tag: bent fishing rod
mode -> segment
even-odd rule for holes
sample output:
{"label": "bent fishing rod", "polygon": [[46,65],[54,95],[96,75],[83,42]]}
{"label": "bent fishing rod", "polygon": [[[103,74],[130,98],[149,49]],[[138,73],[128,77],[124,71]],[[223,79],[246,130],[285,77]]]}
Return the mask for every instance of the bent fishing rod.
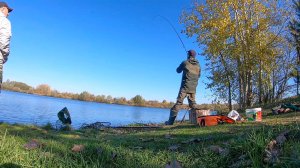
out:
{"label": "bent fishing rod", "polygon": [[179,34],[176,30],[172,23],[169,21],[170,20],[165,17],[161,15],[156,15],[159,17],[160,17],[166,21],[172,28],[176,34],[180,41],[186,53],[187,53],[187,50]]}

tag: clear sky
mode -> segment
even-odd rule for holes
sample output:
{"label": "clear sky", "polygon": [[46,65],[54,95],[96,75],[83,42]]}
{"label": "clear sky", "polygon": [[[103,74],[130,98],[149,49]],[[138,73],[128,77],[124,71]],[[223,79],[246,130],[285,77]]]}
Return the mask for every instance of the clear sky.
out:
{"label": "clear sky", "polygon": [[[183,10],[191,7],[193,0],[70,0],[31,0],[27,1],[19,0],[8,0],[6,1],[14,10],[9,16],[12,26],[11,53],[7,62],[4,67],[4,80],[8,79],[23,82],[35,87],[40,84],[48,84],[53,89],[63,92],[79,93],[85,90],[96,95],[110,95],[114,97],[125,97],[129,99],[139,94],[147,100],[165,100],[175,102],[180,87],[181,75],[176,73],[176,69],[181,62],[186,59],[186,54],[180,41],[170,25],[157,15],[161,15],[169,19],[178,31],[187,49],[194,49],[198,52],[202,52],[192,38],[191,39],[180,33],[184,26],[179,23],[179,18]],[[210,103],[211,99],[210,92],[205,87],[206,74],[204,58],[199,55],[198,59],[201,63],[202,73],[197,90],[197,103]]]}

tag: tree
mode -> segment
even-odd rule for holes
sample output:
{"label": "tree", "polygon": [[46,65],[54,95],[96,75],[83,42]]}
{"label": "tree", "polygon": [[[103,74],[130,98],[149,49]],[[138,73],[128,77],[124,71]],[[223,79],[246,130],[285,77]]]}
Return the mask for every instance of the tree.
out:
{"label": "tree", "polygon": [[122,97],[118,98],[114,98],[114,103],[117,104],[126,104],[127,102],[127,101],[125,97]]}
{"label": "tree", "polygon": [[51,95],[51,89],[49,85],[45,84],[40,84],[42,85],[38,85],[35,90],[35,92],[41,95],[48,95],[46,96]]}
{"label": "tree", "polygon": [[3,88],[6,89],[18,91],[28,92],[31,88],[32,90],[32,87],[22,82],[19,82],[7,80],[7,81],[3,83]]}
{"label": "tree", "polygon": [[294,2],[295,14],[296,17],[291,20],[289,24],[290,31],[293,38],[293,40],[291,41],[296,50],[297,57],[298,58],[294,61],[297,62],[297,67],[295,68],[295,72],[294,76],[296,79],[297,96],[298,94],[299,96],[299,90],[300,76],[299,72],[300,68],[300,0],[296,1],[292,1]]}
{"label": "tree", "polygon": [[99,95],[97,96],[96,96],[95,100],[96,102],[105,103],[106,102],[105,95]]}
{"label": "tree", "polygon": [[[295,69],[295,65],[294,60],[295,60],[292,49],[292,46],[284,45],[284,52],[276,61],[277,66],[272,75],[273,79],[273,86],[274,86],[272,94],[269,94],[273,97],[270,97],[272,101],[275,100],[282,99],[286,93],[292,90],[292,86],[288,84],[292,76],[290,75],[293,71]],[[266,98],[269,95],[265,95]]]}
{"label": "tree", "polygon": [[106,98],[106,103],[110,103],[108,104],[112,103],[113,99],[114,98],[110,95],[109,94]]}
{"label": "tree", "polygon": [[137,95],[131,99],[134,104],[134,105],[138,105],[139,106],[144,105],[145,101],[142,96],[138,95]]}
{"label": "tree", "polygon": [[232,101],[233,97],[237,97],[234,95],[236,95],[233,88],[235,83],[234,83],[233,79],[234,71],[233,73],[234,68],[231,68],[235,66],[236,65],[232,65],[231,66],[230,61],[225,60],[225,59],[223,55],[225,55],[220,53],[220,57],[218,57],[213,60],[211,60],[211,65],[208,67],[210,67],[211,75],[207,77],[211,83],[207,83],[207,88],[211,89],[216,96],[223,100],[228,101],[228,106],[229,110],[232,110]]}
{"label": "tree", "polygon": [[81,93],[80,93],[78,97],[79,100],[86,101],[94,101],[95,100],[95,96],[86,91],[85,91]]}
{"label": "tree", "polygon": [[[195,3],[192,9],[183,13],[181,20],[185,25],[185,32],[188,37],[196,36],[196,39],[200,46],[204,47],[204,54],[209,62],[207,65],[211,73],[210,79],[211,83],[208,83],[208,88],[212,89],[219,98],[228,100],[229,107],[234,97],[242,109],[253,104],[263,94],[263,83],[271,84],[271,75],[275,67],[274,66],[277,58],[282,51],[276,46],[284,41],[280,28],[283,25],[286,14],[279,6],[276,0],[233,0],[221,1],[207,0],[204,4]],[[254,91],[254,88],[258,88],[257,96]]]}

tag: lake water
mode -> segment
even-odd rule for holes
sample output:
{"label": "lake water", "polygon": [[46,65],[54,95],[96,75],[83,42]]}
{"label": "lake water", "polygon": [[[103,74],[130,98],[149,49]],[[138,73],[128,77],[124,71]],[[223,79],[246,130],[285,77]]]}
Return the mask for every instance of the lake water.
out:
{"label": "lake water", "polygon": [[[42,96],[6,91],[2,90],[0,94],[0,121],[12,124],[14,123],[23,124],[33,124],[41,126],[50,123],[54,125],[58,119],[57,114],[62,108],[67,107],[71,115],[72,123],[72,127],[79,128],[83,123],[89,124],[97,122],[110,122],[112,126],[118,126],[136,123],[161,123],[167,120],[169,116],[169,109],[127,106],[122,105],[108,104],[89,102]],[[183,110],[179,112],[177,119],[181,120],[185,112]],[[186,119],[188,119],[188,115],[186,115]]]}

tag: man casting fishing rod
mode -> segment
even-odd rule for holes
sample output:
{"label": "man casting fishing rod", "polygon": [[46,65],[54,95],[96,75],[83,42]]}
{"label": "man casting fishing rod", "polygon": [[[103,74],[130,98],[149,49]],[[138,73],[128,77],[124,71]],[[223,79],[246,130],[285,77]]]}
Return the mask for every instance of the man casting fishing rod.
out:
{"label": "man casting fishing rod", "polygon": [[179,111],[182,107],[183,102],[186,97],[188,98],[189,107],[192,108],[196,108],[196,103],[195,99],[196,91],[196,86],[197,88],[199,77],[200,79],[201,69],[198,60],[195,58],[197,54],[194,50],[189,50],[187,53],[187,60],[182,62],[177,69],[177,73],[182,73],[182,80],[181,85],[177,99],[177,101],[175,105],[171,108],[170,113],[169,120],[164,123],[167,125],[173,125]]}
{"label": "man casting fishing rod", "polygon": [[189,107],[192,108],[196,108],[196,100],[195,102],[196,89],[201,72],[201,68],[197,59],[195,58],[197,54],[194,50],[191,50],[187,51],[185,46],[183,42],[175,28],[172,24],[166,17],[159,15],[159,17],[163,18],[172,28],[181,42],[184,49],[187,54],[187,60],[182,62],[177,69],[177,73],[182,73],[182,80],[180,89],[178,95],[176,104],[171,108],[170,113],[169,120],[165,122],[165,125],[173,125],[174,122],[180,109],[182,108],[183,102],[186,97],[188,98]]}

